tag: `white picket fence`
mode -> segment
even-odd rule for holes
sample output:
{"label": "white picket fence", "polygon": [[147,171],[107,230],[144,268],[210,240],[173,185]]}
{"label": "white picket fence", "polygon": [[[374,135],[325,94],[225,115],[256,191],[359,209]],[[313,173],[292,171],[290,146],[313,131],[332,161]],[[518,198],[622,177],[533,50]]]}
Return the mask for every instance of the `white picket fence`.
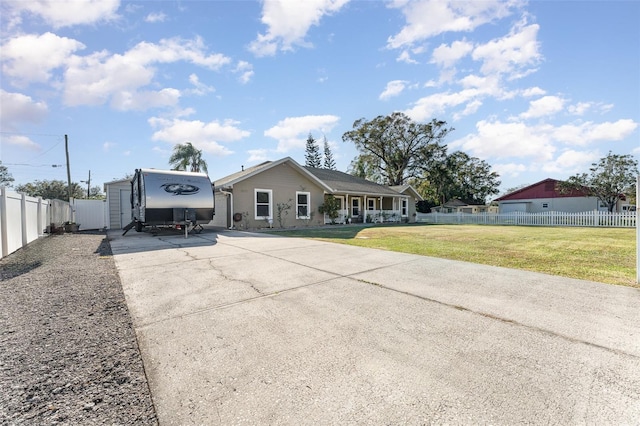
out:
{"label": "white picket fence", "polygon": [[543,226],[564,226],[587,227],[620,227],[631,228],[636,227],[636,212],[611,213],[598,211],[571,213],[559,212],[530,213],[516,212],[499,214],[491,213],[478,213],[474,214],[468,213],[417,213],[417,222],[439,224],[473,224],[496,225]]}

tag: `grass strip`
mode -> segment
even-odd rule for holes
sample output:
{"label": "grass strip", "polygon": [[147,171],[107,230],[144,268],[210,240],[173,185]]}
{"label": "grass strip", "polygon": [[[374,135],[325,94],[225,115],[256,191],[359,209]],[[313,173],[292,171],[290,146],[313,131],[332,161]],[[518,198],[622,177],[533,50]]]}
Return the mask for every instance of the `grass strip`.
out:
{"label": "grass strip", "polygon": [[328,227],[299,229],[272,232],[283,236],[308,238],[345,244],[421,255],[545,273],[561,276],[619,285],[638,287],[636,282],[635,229],[629,228],[543,227],[464,225],[439,225],[413,224],[411,225],[351,226],[337,225]]}

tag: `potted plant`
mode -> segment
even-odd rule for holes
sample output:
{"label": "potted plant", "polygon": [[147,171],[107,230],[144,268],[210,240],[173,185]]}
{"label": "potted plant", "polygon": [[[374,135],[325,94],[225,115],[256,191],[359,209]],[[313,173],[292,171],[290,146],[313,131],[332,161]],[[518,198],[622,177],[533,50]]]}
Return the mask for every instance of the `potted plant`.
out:
{"label": "potted plant", "polygon": [[63,224],[65,232],[70,232],[74,233],[79,231],[79,226],[81,225],[74,222],[72,222],[68,221]]}

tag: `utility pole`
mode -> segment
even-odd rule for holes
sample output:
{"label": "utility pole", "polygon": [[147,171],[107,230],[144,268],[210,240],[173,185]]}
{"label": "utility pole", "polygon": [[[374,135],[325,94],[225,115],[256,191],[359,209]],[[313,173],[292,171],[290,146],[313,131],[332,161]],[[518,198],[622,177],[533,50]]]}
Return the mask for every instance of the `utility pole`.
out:
{"label": "utility pole", "polygon": [[81,181],[79,182],[86,183],[87,183],[87,195],[86,197],[87,199],[90,198],[90,188],[91,176],[91,172],[89,169],[89,176],[87,181]]}
{"label": "utility pole", "polygon": [[68,194],[69,202],[71,202],[72,194],[71,180],[70,171],[69,152],[68,147],[68,135],[65,134],[65,142],[66,164],[67,169],[68,189]]}

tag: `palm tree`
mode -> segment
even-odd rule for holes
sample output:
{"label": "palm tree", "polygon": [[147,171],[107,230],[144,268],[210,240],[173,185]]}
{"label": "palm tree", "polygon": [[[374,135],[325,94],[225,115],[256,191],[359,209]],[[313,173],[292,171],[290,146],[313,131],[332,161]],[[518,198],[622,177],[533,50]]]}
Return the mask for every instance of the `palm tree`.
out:
{"label": "palm tree", "polygon": [[202,157],[202,151],[193,146],[191,142],[187,142],[184,144],[178,144],[174,146],[173,152],[169,160],[169,164],[173,166],[173,170],[187,170],[188,167],[191,172],[198,172],[202,171],[208,173],[206,161]]}

